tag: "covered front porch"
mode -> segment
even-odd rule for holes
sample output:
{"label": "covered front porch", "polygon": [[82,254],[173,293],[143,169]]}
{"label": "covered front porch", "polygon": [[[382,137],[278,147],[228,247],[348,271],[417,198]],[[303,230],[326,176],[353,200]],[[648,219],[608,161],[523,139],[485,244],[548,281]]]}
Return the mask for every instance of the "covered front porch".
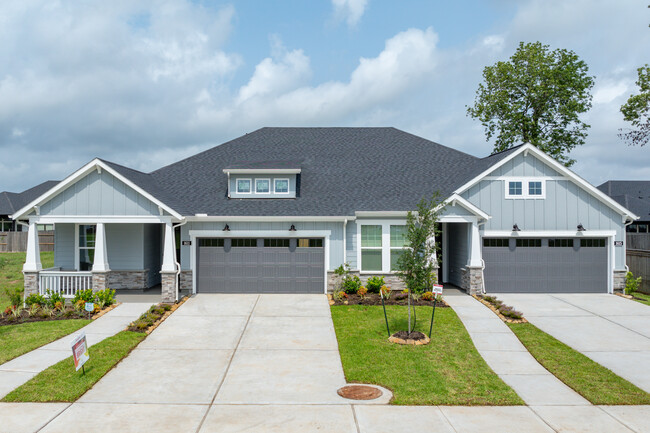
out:
{"label": "covered front porch", "polygon": [[[117,290],[119,294],[137,295],[146,293],[148,297],[157,292],[162,302],[175,302],[178,298],[176,244],[171,217],[146,217],[142,216],[129,218],[95,217],[74,217],[36,216],[29,219],[30,230],[28,237],[26,259],[23,269],[25,284],[25,296],[35,293],[47,296],[48,291],[59,293],[66,298],[72,298],[77,291],[89,289],[96,291],[108,288]],[[53,267],[44,270],[41,263],[36,224],[54,224],[57,228]]]}

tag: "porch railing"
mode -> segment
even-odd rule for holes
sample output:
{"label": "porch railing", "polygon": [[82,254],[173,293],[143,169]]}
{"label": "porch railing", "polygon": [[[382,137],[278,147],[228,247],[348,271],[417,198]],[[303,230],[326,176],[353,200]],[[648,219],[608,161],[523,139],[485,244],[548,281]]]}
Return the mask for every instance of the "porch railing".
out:
{"label": "porch railing", "polygon": [[92,289],[92,272],[70,271],[56,271],[44,270],[39,273],[39,293],[45,296],[48,289],[54,292],[62,294],[64,298],[72,298],[78,290]]}

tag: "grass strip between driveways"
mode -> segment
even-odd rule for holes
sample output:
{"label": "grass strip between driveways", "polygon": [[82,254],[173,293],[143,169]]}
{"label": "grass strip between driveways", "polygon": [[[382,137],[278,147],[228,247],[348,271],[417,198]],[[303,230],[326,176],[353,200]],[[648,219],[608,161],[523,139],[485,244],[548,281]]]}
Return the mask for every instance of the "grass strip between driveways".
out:
{"label": "grass strip between driveways", "polygon": [[[452,308],[436,309],[432,340],[429,345],[415,346],[393,344],[388,341],[382,306],[331,306],[332,315],[344,370],[347,381],[381,385],[391,390],[394,394],[393,404],[402,405],[520,405],[524,404],[517,394],[491,370],[476,350],[467,332]],[[407,329],[407,308],[403,306],[386,306],[391,332]],[[417,330],[428,333],[432,307],[417,307]]]}
{"label": "grass strip between driveways", "polygon": [[632,292],[631,295],[635,297],[634,301],[642,303],[646,305],[650,306],[650,295],[644,293],[638,292]]}
{"label": "grass strip between driveways", "polygon": [[70,320],[62,320],[35,322],[13,325],[0,326],[0,364],[1,364],[74,332],[90,323],[92,320],[78,319]]}
{"label": "grass strip between driveways", "polygon": [[81,374],[83,370],[75,371],[72,356],[46,369],[27,382],[4,397],[3,402],[74,402],[86,392],[145,338],[147,334],[124,331],[104,340],[89,348],[90,358],[85,365],[85,375]]}
{"label": "grass strip between driveways", "polygon": [[539,363],[564,383],[595,405],[645,405],[650,404],[650,394],[640,389],[631,383],[615,374],[610,370],[597,363],[529,323],[507,324],[526,348]]}

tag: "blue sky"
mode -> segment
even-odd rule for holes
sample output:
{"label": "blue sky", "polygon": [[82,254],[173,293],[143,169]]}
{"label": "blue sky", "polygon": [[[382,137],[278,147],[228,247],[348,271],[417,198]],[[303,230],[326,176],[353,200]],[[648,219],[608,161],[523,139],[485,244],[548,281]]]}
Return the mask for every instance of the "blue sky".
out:
{"label": "blue sky", "polygon": [[393,126],[475,155],[488,155],[492,148],[480,124],[465,116],[466,106],[471,105],[484,66],[509,58],[520,41],[540,41],[554,48],[572,49],[588,64],[596,80],[592,110],[583,117],[591,126],[586,144],[572,153],[576,172],[596,185],[608,179],[650,179],[650,148],[629,148],[617,138],[618,129],[625,126],[618,108],[635,89],[636,68],[648,62],[650,8],[635,0],[591,0],[397,1],[377,0],[238,1],[143,0],[79,1],[19,0],[0,2],[0,165],[0,190],[20,191],[47,179],[61,179],[96,156],[145,171],[149,171],[264,126]]}

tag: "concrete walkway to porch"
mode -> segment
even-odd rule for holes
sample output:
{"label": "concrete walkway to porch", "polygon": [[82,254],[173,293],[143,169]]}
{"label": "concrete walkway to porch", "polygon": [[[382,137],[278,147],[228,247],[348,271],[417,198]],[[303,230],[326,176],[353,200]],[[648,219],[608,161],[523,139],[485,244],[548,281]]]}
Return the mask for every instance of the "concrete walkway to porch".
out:
{"label": "concrete walkway to porch", "polygon": [[589,402],[563,383],[537,362],[503,321],[493,312],[473,297],[466,296],[446,296],[445,300],[454,310],[465,326],[480,354],[496,374],[505,382],[530,406],[551,406],[555,405],[588,406]]}
{"label": "concrete walkway to porch", "polygon": [[123,303],[86,326],[75,332],[0,365],[0,399],[7,394],[47,368],[72,355],[70,343],[79,333],[86,332],[87,343],[91,346],[125,329],[128,324],[136,319],[150,307],[151,303]]}

